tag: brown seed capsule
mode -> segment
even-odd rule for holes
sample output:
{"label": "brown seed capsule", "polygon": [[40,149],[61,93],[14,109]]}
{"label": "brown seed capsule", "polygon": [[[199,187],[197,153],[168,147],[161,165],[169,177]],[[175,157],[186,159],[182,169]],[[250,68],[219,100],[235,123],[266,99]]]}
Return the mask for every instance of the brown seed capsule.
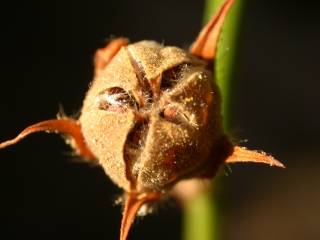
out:
{"label": "brown seed capsule", "polygon": [[87,159],[97,160],[111,179],[120,187],[124,189],[126,198],[120,236],[122,240],[126,239],[131,225],[139,208],[147,202],[158,200],[165,194],[180,180],[191,178],[212,178],[218,167],[224,163],[243,162],[258,162],[283,167],[281,163],[266,154],[248,150],[232,144],[222,131],[219,90],[214,82],[210,65],[215,56],[217,42],[224,19],[232,4],[233,0],[226,0],[218,12],[203,29],[188,52],[177,47],[163,45],[153,41],[145,41],[129,44],[127,39],[121,38],[113,40],[104,48],[97,51],[95,58],[95,78],[85,98],[79,121],[67,118],[44,121],[31,126],[22,131],[15,139],[0,143],[0,149],[15,144],[29,134],[41,131],[57,132],[67,134],[72,141],[68,141],[79,155]]}
{"label": "brown seed capsule", "polygon": [[196,58],[187,52],[176,47],[167,47],[152,41],[141,41],[122,48],[102,72],[96,76],[91,87],[86,96],[80,119],[83,134],[89,147],[112,180],[127,192],[163,191],[180,179],[197,173],[206,167],[210,151],[222,137],[220,111],[220,100],[217,87],[213,84],[211,72],[205,69],[207,63]]}

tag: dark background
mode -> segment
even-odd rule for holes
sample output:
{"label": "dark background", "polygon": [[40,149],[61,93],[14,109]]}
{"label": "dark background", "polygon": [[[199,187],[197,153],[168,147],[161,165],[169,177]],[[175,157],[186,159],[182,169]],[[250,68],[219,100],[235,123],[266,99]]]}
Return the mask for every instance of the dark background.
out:
{"label": "dark background", "polygon": [[[268,167],[250,165],[232,166],[232,173],[222,177],[223,185],[219,185],[217,189],[220,205],[221,218],[220,222],[222,239],[320,239],[320,194],[319,129],[320,23],[319,5],[308,5],[301,1],[247,0],[239,44],[239,54],[235,77],[236,86],[233,105],[234,123],[233,131],[237,139],[248,139],[246,146],[271,152],[288,166],[286,170],[272,169]],[[79,111],[93,73],[92,58],[96,49],[103,46],[106,39],[112,36],[127,36],[133,41],[144,39],[154,39],[171,45],[188,46],[200,30],[203,1],[123,1],[26,1],[1,4],[0,24],[1,82],[0,106],[1,112],[0,140],[8,139],[26,126],[38,121],[55,117],[60,102],[69,115]],[[122,193],[110,181],[101,169],[78,163],[66,154],[69,150],[56,135],[37,134],[13,147],[0,152],[0,239],[117,239],[121,215],[119,206],[115,207],[113,202]],[[157,213],[137,222],[129,239],[180,239],[181,210],[173,201],[164,204]]]}

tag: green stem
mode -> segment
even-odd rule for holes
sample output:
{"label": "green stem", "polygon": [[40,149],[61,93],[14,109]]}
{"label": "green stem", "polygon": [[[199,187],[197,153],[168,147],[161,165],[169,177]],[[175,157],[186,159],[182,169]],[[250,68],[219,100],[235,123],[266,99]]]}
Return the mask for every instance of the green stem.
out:
{"label": "green stem", "polygon": [[184,240],[209,240],[218,239],[218,235],[217,226],[218,225],[217,218],[217,212],[216,205],[214,201],[212,191],[207,192],[203,193],[193,199],[189,200],[186,204],[184,210]]}
{"label": "green stem", "polygon": [[[220,89],[222,97],[222,112],[224,127],[225,132],[229,132],[232,125],[231,116],[232,112],[231,108],[232,96],[232,82],[234,74],[236,59],[238,38],[240,31],[241,16],[243,12],[243,6],[245,0],[236,0],[224,24],[218,47],[217,55],[215,65],[215,75],[216,81]],[[225,0],[207,0],[207,2],[216,2],[218,7]],[[207,9],[206,16],[208,19],[210,15]],[[213,11],[211,8],[211,14]]]}
{"label": "green stem", "polygon": [[[239,26],[244,0],[235,0],[235,3],[227,17],[223,27],[218,46],[217,56],[215,62],[215,76],[217,84],[219,85],[223,101],[222,102],[222,112],[224,128],[226,133],[230,130],[231,122],[231,81],[233,77],[236,53],[236,49],[237,37],[239,33]],[[213,186],[210,190],[200,195],[186,203],[184,214],[184,240],[215,240],[219,239],[219,218],[217,204],[217,200],[214,196]],[[204,17],[204,21],[207,22],[224,0],[206,0]],[[217,182],[217,178],[216,176],[215,182]]]}

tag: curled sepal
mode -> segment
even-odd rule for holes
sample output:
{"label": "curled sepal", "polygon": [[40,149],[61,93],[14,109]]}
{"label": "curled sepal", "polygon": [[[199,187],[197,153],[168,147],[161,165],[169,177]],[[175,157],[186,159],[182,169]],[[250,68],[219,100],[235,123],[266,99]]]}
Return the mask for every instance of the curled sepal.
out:
{"label": "curled sepal", "polygon": [[234,146],[232,154],[226,159],[225,163],[237,163],[250,162],[267,164],[271,166],[282,167],[280,168],[285,168],[285,166],[280,162],[271,156],[263,152],[253,151],[255,150],[249,150],[244,147],[236,146]]}
{"label": "curled sepal", "polygon": [[29,135],[33,133],[40,132],[44,132],[66,134],[72,137],[73,142],[72,140],[71,144],[75,150],[77,154],[86,159],[95,159],[94,155],[90,151],[85,142],[81,129],[81,127],[78,122],[72,119],[67,118],[63,119],[55,119],[43,121],[30,126],[26,128],[17,136],[13,139],[0,143],[0,149],[13,145],[17,143]]}
{"label": "curled sepal", "polygon": [[197,38],[190,48],[190,52],[194,55],[207,60],[211,60],[215,58],[218,39],[226,16],[234,2],[233,0],[226,0],[218,11],[205,26],[199,34]]}
{"label": "curled sepal", "polygon": [[162,196],[161,193],[157,192],[148,192],[139,194],[132,192],[126,194],[125,204],[123,212],[122,222],[121,223],[120,236],[120,240],[126,240],[130,229],[132,224],[133,223],[138,211],[145,203],[159,200]]}

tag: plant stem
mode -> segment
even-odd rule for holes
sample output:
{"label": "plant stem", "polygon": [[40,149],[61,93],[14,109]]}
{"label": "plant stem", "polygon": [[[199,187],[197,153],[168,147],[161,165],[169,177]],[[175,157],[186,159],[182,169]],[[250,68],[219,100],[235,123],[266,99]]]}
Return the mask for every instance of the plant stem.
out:
{"label": "plant stem", "polygon": [[[232,96],[232,81],[234,77],[235,65],[236,61],[237,49],[238,37],[240,32],[241,16],[243,13],[243,8],[245,0],[236,0],[224,24],[220,38],[218,45],[218,49],[215,64],[215,75],[216,81],[220,89],[222,97],[222,114],[223,118],[224,130],[227,134],[229,132],[232,125],[232,112],[231,108]],[[216,2],[215,6],[219,6],[225,0],[207,0],[207,2]],[[210,12],[208,9],[206,13],[206,18],[210,17]],[[211,9],[211,15],[214,10]]]}
{"label": "plant stem", "polygon": [[[243,4],[244,0],[235,0],[235,3],[227,17],[223,27],[218,46],[217,56],[215,62],[215,76],[217,84],[219,85],[223,101],[222,102],[222,111],[224,130],[227,134],[230,129],[231,123],[231,81],[233,77],[236,52],[236,42],[239,31],[239,26]],[[211,186],[211,190],[203,193],[187,202],[184,211],[184,240],[215,240],[219,239],[219,217],[218,213],[217,200],[214,196],[213,186]],[[204,17],[204,21],[207,22],[224,0],[206,0]],[[217,176],[215,179],[215,185],[217,181]]]}
{"label": "plant stem", "polygon": [[193,199],[189,200],[186,204],[184,210],[184,240],[209,240],[218,239],[218,233],[217,228],[218,222],[216,204],[214,201],[212,191],[208,191],[202,193],[198,196]]}

